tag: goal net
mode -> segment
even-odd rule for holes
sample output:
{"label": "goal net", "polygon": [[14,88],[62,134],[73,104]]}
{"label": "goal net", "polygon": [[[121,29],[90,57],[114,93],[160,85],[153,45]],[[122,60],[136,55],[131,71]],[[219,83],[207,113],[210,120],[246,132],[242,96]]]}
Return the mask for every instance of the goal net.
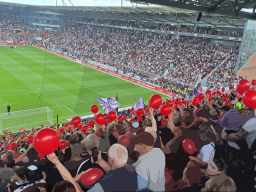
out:
{"label": "goal net", "polygon": [[9,113],[11,114],[6,113],[0,114],[0,131],[3,133],[4,130],[9,130],[13,132],[15,132],[22,128],[26,127],[27,129],[31,129],[32,127],[37,128],[35,127],[40,127],[41,124],[48,125],[52,125],[53,123],[53,110],[52,110],[48,107],[41,107],[43,108],[38,108],[13,112]]}

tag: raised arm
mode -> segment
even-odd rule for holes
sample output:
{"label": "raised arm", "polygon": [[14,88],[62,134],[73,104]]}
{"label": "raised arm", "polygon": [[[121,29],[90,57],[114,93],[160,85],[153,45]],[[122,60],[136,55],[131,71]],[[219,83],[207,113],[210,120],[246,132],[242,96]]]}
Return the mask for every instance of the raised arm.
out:
{"label": "raised arm", "polygon": [[[95,163],[99,164],[103,169],[107,172],[111,170],[111,166],[104,160],[102,159],[101,155],[101,151],[99,151],[98,155],[98,159]],[[93,157],[91,157],[91,162],[94,163]]]}
{"label": "raised arm", "polygon": [[171,112],[168,116],[168,120],[167,127],[173,131],[175,128],[175,126],[173,122],[174,109],[172,107],[172,114]]}
{"label": "raised arm", "polygon": [[52,162],[56,167],[64,180],[68,181],[73,184],[76,190],[76,192],[83,192],[83,191],[80,187],[78,183],[76,183],[76,182],[73,177],[72,177],[70,173],[60,162],[55,154],[56,153],[51,153],[53,154],[47,155],[48,160]]}
{"label": "raised arm", "polygon": [[75,129],[74,125],[71,125],[71,128],[74,135],[76,136],[78,142],[79,138],[78,135]]}
{"label": "raised arm", "polygon": [[15,160],[15,164],[23,159],[23,158],[27,153],[29,150],[30,149],[33,147],[33,144],[30,144],[27,150],[23,153],[16,159]]}
{"label": "raised arm", "polygon": [[[96,132],[99,132],[99,126],[95,120]],[[94,119],[96,119],[96,117],[97,113],[94,114]]]}

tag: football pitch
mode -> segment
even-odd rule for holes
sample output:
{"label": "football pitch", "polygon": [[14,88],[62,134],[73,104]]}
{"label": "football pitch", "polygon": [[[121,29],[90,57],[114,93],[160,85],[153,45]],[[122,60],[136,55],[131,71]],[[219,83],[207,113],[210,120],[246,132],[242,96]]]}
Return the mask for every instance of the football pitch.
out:
{"label": "football pitch", "polygon": [[[99,108],[99,112],[103,112],[95,98],[100,98],[115,97],[118,95],[119,108],[130,107],[143,95],[145,105],[148,104],[149,97],[157,92],[150,90],[128,82],[85,66],[31,46],[19,46],[15,49],[12,49],[8,46],[0,46],[0,115],[7,112],[6,108],[9,103],[12,112],[47,107],[53,110],[53,123],[57,123],[57,113],[59,117],[59,122],[67,122],[67,119],[71,118],[77,115],[82,116],[92,114],[90,109],[91,105],[96,104]],[[16,131],[22,128],[18,126],[21,123],[19,118],[15,119],[9,119],[18,125],[14,128],[10,128],[6,125],[1,125],[1,129],[7,129],[12,131]],[[34,121],[32,110],[32,115],[27,117],[27,121]],[[162,95],[164,99],[168,97]],[[27,127],[29,130],[31,127]]]}

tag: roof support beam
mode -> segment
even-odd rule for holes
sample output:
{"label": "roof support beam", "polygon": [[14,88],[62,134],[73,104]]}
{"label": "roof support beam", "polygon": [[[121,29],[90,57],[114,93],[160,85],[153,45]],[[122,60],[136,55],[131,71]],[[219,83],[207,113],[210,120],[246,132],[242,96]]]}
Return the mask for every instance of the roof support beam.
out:
{"label": "roof support beam", "polygon": [[220,5],[224,0],[220,0],[214,4],[211,8],[211,10],[213,10],[217,8],[219,4]]}
{"label": "roof support beam", "polygon": [[[140,2],[152,4],[156,4],[166,6],[192,10],[204,12],[208,13],[212,13],[222,15],[233,16],[237,16],[236,12],[228,10],[224,10],[219,7],[213,10],[212,11],[210,7],[201,6],[197,6],[191,3],[191,4],[182,3],[177,1],[158,0],[132,0],[130,1],[135,2],[140,3]],[[241,12],[239,13],[239,17],[247,19],[256,19],[256,16],[251,13],[247,13]],[[254,4],[256,4],[256,1],[254,1]]]}
{"label": "roof support beam", "polygon": [[[239,12],[240,12],[243,7],[238,7],[240,8],[237,8],[236,12],[236,16],[237,16]],[[251,0],[246,0],[244,4],[251,2],[249,1]]]}
{"label": "roof support beam", "polygon": [[238,4],[238,0],[236,0],[234,5],[232,5],[220,7],[217,9],[224,9],[237,8],[242,7],[243,9],[243,7],[256,5],[256,1],[248,2],[246,2]]}

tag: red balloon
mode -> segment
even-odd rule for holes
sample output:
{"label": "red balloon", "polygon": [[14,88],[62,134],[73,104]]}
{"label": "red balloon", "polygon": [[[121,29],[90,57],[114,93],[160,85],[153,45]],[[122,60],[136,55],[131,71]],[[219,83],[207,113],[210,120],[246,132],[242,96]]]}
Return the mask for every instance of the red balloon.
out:
{"label": "red balloon", "polygon": [[141,122],[142,121],[142,117],[140,116],[138,116],[137,119],[138,122]]}
{"label": "red balloon", "polygon": [[0,143],[0,147],[2,147],[2,143]]}
{"label": "red balloon", "polygon": [[228,98],[224,97],[222,99],[223,101],[227,101],[225,100]]}
{"label": "red balloon", "polygon": [[205,95],[209,94],[210,97],[211,95],[212,94],[210,90],[206,90]]}
{"label": "red balloon", "polygon": [[110,111],[107,116],[110,121],[114,121],[117,117],[116,113],[114,111]]}
{"label": "red balloon", "polygon": [[252,85],[256,85],[256,80],[254,78],[251,82]]}
{"label": "red balloon", "polygon": [[214,90],[214,92],[212,92],[212,95],[216,95],[217,94]]}
{"label": "red balloon", "polygon": [[104,175],[103,171],[101,169],[97,168],[91,168],[87,170],[81,177],[81,183],[83,183],[83,184],[88,186],[91,185],[95,184],[102,175]]}
{"label": "red balloon", "polygon": [[230,90],[234,88],[233,85],[230,85],[229,88]]}
{"label": "red balloon", "polygon": [[7,150],[11,150],[13,148],[9,145],[6,145],[5,148]]}
{"label": "red balloon", "polygon": [[198,106],[199,105],[199,101],[197,100],[193,100],[192,103],[193,106]]}
{"label": "red balloon", "polygon": [[220,96],[223,94],[218,90],[216,93]]}
{"label": "red balloon", "polygon": [[64,126],[64,127],[68,127],[68,123],[67,122]]}
{"label": "red balloon", "polygon": [[134,110],[133,106],[131,109],[131,112],[135,111]]}
{"label": "red balloon", "polygon": [[223,93],[225,90],[224,86],[221,90]]}
{"label": "red balloon", "polygon": [[71,121],[70,123],[69,121],[69,125],[72,125]]}
{"label": "red balloon", "polygon": [[97,113],[98,111],[98,106],[96,105],[92,105],[91,108],[92,113]]}
{"label": "red balloon", "polygon": [[68,128],[70,130],[72,130],[70,125]]}
{"label": "red balloon", "polygon": [[17,143],[13,142],[12,144],[11,142],[11,148],[13,149],[17,147]]}
{"label": "red balloon", "polygon": [[74,117],[71,121],[71,123],[75,126],[73,127],[77,127],[81,122],[81,118],[79,117]]}
{"label": "red balloon", "polygon": [[93,127],[95,124],[96,123],[92,120],[91,119],[88,123],[88,126]]}
{"label": "red balloon", "polygon": [[149,113],[149,109],[146,109],[145,112],[148,113]]}
{"label": "red balloon", "polygon": [[208,102],[211,102],[212,100],[211,96],[210,98],[209,96]]}
{"label": "red balloon", "polygon": [[156,94],[152,96],[151,97],[149,100],[149,106],[152,108],[158,108],[162,103],[162,99],[160,95]]}
{"label": "red balloon", "polygon": [[100,137],[101,136],[101,132],[96,132],[95,134]]}
{"label": "red balloon", "polygon": [[138,115],[142,115],[143,113],[143,109],[141,108],[137,110],[136,113]]}
{"label": "red balloon", "polygon": [[160,110],[162,114],[166,116],[170,114],[172,111],[170,106],[168,105],[163,105]]}
{"label": "red balloon", "polygon": [[89,127],[85,126],[81,129],[81,132],[84,132],[82,133],[86,132]]}
{"label": "red balloon", "polygon": [[249,90],[250,90],[250,84],[248,80],[244,79],[243,79],[239,81],[237,85],[237,92],[241,95],[245,92]]}
{"label": "red balloon", "polygon": [[128,122],[135,122],[135,119],[132,119]]}
{"label": "red balloon", "polygon": [[39,130],[34,137],[33,144],[36,151],[40,154],[48,155],[52,153],[58,148],[59,144],[59,137],[56,131],[52,129],[46,128],[42,128],[44,129]]}
{"label": "red balloon", "polygon": [[41,159],[42,158],[46,155],[42,154],[38,154],[37,157]]}
{"label": "red balloon", "polygon": [[242,98],[243,102],[247,107],[252,108],[256,108],[256,91],[254,90],[251,90],[247,91],[244,93]]}
{"label": "red balloon", "polygon": [[193,100],[199,101],[200,99],[198,97],[194,97]]}
{"label": "red balloon", "polygon": [[166,103],[168,105],[171,107],[173,107],[173,104],[171,100],[167,100]]}
{"label": "red balloon", "polygon": [[108,120],[107,118],[106,123],[108,123],[109,125],[110,122],[109,118]]}
{"label": "red balloon", "polygon": [[238,100],[240,98],[240,94],[239,93],[236,97]]}
{"label": "red balloon", "polygon": [[123,117],[122,116],[118,116],[118,121],[123,121]]}
{"label": "red balloon", "polygon": [[60,149],[65,149],[67,146],[67,142],[65,141],[60,141],[59,146]]}
{"label": "red balloon", "polygon": [[185,150],[186,151],[190,154],[195,154],[193,153],[197,151],[197,150],[195,146],[195,143],[190,139],[185,139],[184,141],[183,139],[182,146]]}
{"label": "red balloon", "polygon": [[203,93],[199,93],[198,96],[199,100],[203,100],[204,98],[204,94]]}
{"label": "red balloon", "polygon": [[127,116],[126,118],[126,115],[123,115],[123,120],[126,120]]}
{"label": "red balloon", "polygon": [[64,132],[64,128],[60,128],[59,130],[61,134],[62,133]]}
{"label": "red balloon", "polygon": [[232,103],[230,101],[226,101],[222,104],[224,105],[228,105]]}
{"label": "red balloon", "polygon": [[102,113],[98,114],[97,114],[95,118],[96,123],[100,125],[104,125],[106,121],[106,116],[105,118],[104,114],[100,114]]}
{"label": "red balloon", "polygon": [[78,129],[82,129],[83,125],[79,124],[81,125],[78,125]]}
{"label": "red balloon", "polygon": [[228,94],[226,93],[225,92],[224,97],[228,97]]}
{"label": "red balloon", "polygon": [[27,140],[29,143],[33,143],[33,136],[29,136]]}

